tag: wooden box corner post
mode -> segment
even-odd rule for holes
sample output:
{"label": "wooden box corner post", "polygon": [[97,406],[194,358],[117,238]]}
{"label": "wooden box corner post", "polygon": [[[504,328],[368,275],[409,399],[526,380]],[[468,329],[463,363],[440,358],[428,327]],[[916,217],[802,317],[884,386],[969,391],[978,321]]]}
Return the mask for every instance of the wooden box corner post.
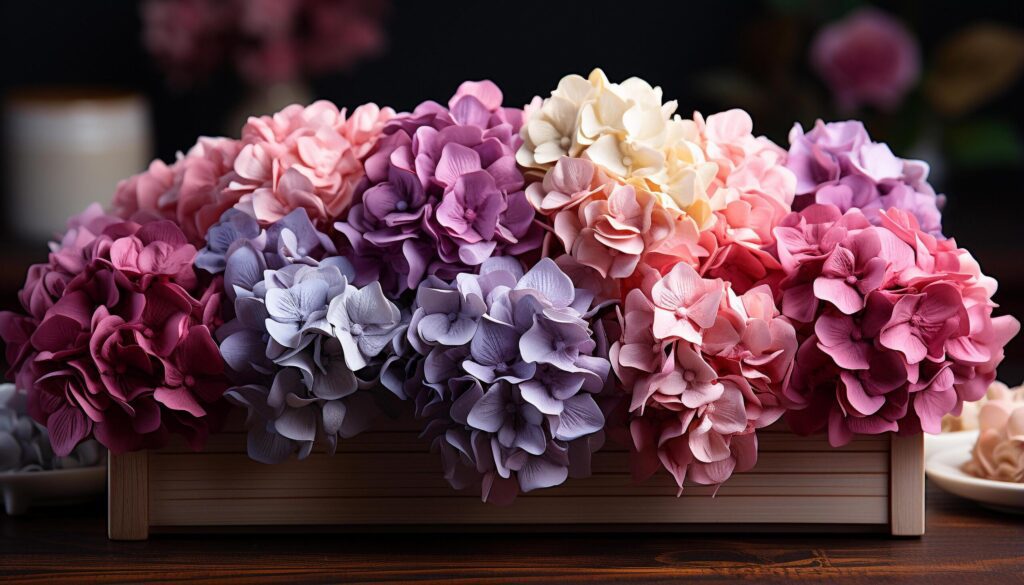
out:
{"label": "wooden box corner post", "polygon": [[146,451],[116,455],[112,453],[108,454],[108,537],[113,540],[146,540],[149,534],[149,457]]}
{"label": "wooden box corner post", "polygon": [[890,520],[891,534],[898,536],[919,536],[925,533],[925,486],[924,463],[924,438],[921,434],[903,437],[893,434],[891,438],[890,457]]}

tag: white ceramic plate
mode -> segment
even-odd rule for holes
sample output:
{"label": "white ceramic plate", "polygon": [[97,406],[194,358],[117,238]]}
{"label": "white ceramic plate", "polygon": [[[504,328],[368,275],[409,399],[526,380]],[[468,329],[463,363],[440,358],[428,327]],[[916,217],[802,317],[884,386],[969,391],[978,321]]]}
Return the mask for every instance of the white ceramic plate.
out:
{"label": "white ceramic plate", "polygon": [[976,430],[949,434],[939,442],[934,443],[930,449],[926,447],[926,472],[929,479],[945,490],[955,495],[975,501],[985,506],[1006,512],[1024,514],[1024,484],[996,481],[978,478],[967,474],[960,469],[970,458],[972,449],[978,434]]}
{"label": "white ceramic plate", "polygon": [[967,430],[969,431],[946,432],[936,435],[924,434],[925,462],[934,454],[957,448],[966,443],[968,452],[972,447],[978,435],[978,430]]}
{"label": "white ceramic plate", "polygon": [[0,492],[3,496],[4,504],[7,514],[16,515],[26,513],[31,506],[80,502],[95,497],[104,492],[106,485],[106,465],[79,468],[43,471],[11,472],[0,472]]}

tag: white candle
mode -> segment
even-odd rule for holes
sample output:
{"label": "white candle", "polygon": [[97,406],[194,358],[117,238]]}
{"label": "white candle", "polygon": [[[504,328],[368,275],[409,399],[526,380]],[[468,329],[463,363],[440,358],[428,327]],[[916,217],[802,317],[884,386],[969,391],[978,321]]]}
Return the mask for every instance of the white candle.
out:
{"label": "white candle", "polygon": [[25,239],[49,239],[63,230],[66,219],[96,201],[108,205],[118,181],[144,169],[153,153],[147,102],[140,96],[124,93],[41,91],[16,94],[8,99],[5,109],[6,146],[10,219],[16,234]]}

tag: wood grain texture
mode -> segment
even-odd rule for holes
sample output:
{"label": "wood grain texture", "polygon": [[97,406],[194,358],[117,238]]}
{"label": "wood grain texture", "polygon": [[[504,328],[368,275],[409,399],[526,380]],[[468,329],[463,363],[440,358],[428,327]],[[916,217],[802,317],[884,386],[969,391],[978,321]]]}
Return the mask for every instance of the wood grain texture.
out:
{"label": "wood grain texture", "polygon": [[149,455],[145,451],[118,455],[109,454],[108,459],[108,537],[115,540],[143,540],[148,537],[150,524],[149,503],[150,480],[149,475]]}
{"label": "wood grain texture", "polygon": [[891,446],[891,482],[890,513],[891,531],[892,535],[915,536],[923,534],[925,530],[925,517],[924,438],[922,434],[907,437],[893,436]]}
{"label": "wood grain texture", "polygon": [[175,447],[148,454],[147,521],[151,531],[229,527],[239,530],[252,526],[328,527],[342,531],[384,527],[457,531],[533,525],[576,526],[609,530],[702,530],[709,524],[731,525],[733,529],[761,525],[780,530],[832,525],[837,530],[863,528],[919,535],[923,517],[892,522],[892,488],[901,486],[908,514],[922,504],[923,495],[912,490],[923,478],[897,482],[890,477],[890,471],[924,474],[914,462],[902,463],[901,457],[915,457],[913,448],[892,454],[889,436],[859,438],[841,449],[832,450],[823,437],[798,437],[777,426],[760,432],[759,464],[750,472],[737,474],[716,492],[713,487],[688,485],[680,498],[666,473],[638,485],[629,477],[628,451],[611,446],[594,455],[591,477],[522,496],[510,508],[482,504],[476,495],[452,490],[442,478],[438,459],[415,437],[415,423],[400,420],[345,442],[337,455],[315,453],[305,460],[269,466],[249,460],[244,453],[244,434],[236,430],[213,437],[207,451],[198,454]]}
{"label": "wood grain texture", "polygon": [[61,585],[83,583],[112,584],[174,582],[249,584],[276,583],[395,583],[478,585],[557,583],[617,584],[817,583],[869,585],[888,583],[918,583],[932,585],[1016,584],[1024,581],[1024,519],[986,510],[929,486],[927,498],[928,532],[921,538],[904,539],[881,535],[819,534],[582,534],[578,532],[457,534],[259,534],[203,535],[155,534],[146,542],[113,542],[106,540],[102,504],[41,511],[25,517],[0,517],[0,583],[9,584]]}

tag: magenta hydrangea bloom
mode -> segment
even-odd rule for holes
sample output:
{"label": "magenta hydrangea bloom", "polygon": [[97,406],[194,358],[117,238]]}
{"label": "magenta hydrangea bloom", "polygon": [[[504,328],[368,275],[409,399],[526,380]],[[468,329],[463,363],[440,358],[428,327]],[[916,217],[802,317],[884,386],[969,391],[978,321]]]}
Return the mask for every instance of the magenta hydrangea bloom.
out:
{"label": "magenta hydrangea bloom", "polygon": [[356,285],[378,280],[393,297],[416,287],[428,274],[449,280],[459,273],[476,270],[487,257],[525,253],[540,247],[541,228],[534,223],[534,210],[523,191],[524,179],[515,162],[523,116],[522,110],[502,107],[502,93],[492,82],[464,82],[446,107],[431,101],[419,105],[412,113],[400,115],[388,123],[374,152],[365,161],[366,178],[356,190],[355,202],[346,219],[335,226],[348,241],[357,273]]}
{"label": "magenta hydrangea bloom", "polygon": [[164,446],[172,433],[182,435],[193,448],[200,449],[212,425],[217,426],[226,408],[221,397],[227,387],[222,361],[210,331],[221,324],[221,286],[219,278],[200,278],[191,267],[197,251],[173,222],[161,220],[141,224],[105,216],[96,205],[69,222],[69,229],[60,245],[54,245],[49,263],[33,268],[21,296],[27,315],[0,313],[0,328],[16,378],[28,392],[28,409],[33,418],[47,426],[55,453],[63,456],[91,435],[114,453]]}
{"label": "magenta hydrangea bloom", "polygon": [[874,225],[880,225],[882,211],[893,208],[905,210],[913,215],[923,232],[942,238],[941,211],[946,197],[937,194],[927,180],[930,167],[923,161],[897,158],[886,144],[873,142],[860,121],[850,121],[826,123],[819,119],[812,130],[805,133],[801,125],[795,124],[789,135],[790,146],[787,167],[797,175],[796,199],[792,208],[798,211],[813,203],[831,204],[842,212],[856,208]]}
{"label": "magenta hydrangea bloom", "polygon": [[880,225],[872,225],[863,212],[853,209],[843,214],[836,206],[815,204],[788,216],[776,230],[778,260],[788,276],[781,282],[782,312],[803,328],[793,379],[781,395],[790,410],[786,417],[792,429],[802,435],[827,430],[832,445],[846,444],[856,434],[939,432],[944,414],[958,414],[964,401],[978,400],[995,377],[995,368],[1003,358],[1003,347],[1019,331],[1019,323],[1011,316],[993,317],[995,282],[981,273],[976,261],[952,240],[941,240],[923,231],[912,213],[897,208],[879,212]]}
{"label": "magenta hydrangea bloom", "polygon": [[703,485],[719,485],[736,472],[748,470],[757,462],[756,430],[774,422],[784,414],[778,396],[790,375],[797,347],[796,330],[775,306],[770,287],[761,284],[737,296],[728,283],[715,279],[703,279],[689,264],[679,262],[664,276],[652,272],[646,275],[642,287],[628,292],[620,317],[622,336],[611,346],[610,361],[629,398],[629,429],[633,450],[632,465],[635,478],[642,481],[663,467],[672,475],[681,491],[687,479]]}

